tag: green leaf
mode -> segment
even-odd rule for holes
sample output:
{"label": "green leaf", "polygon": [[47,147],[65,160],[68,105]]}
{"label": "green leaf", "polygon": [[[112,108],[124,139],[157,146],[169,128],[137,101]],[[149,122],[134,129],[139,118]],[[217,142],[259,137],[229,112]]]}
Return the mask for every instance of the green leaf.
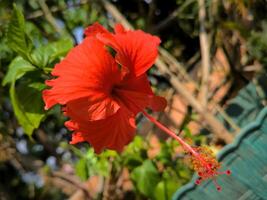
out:
{"label": "green leaf", "polygon": [[127,156],[124,156],[123,163],[125,165],[129,168],[133,168],[138,166],[142,164],[143,160],[141,156],[137,153],[133,154],[127,154]]}
{"label": "green leaf", "polygon": [[30,54],[31,51],[33,46],[30,39],[27,36],[25,32],[25,22],[24,17],[21,11],[17,8],[15,4],[13,4],[13,12],[11,20],[9,24],[7,35],[7,41],[9,46],[12,50],[16,52],[20,55],[26,60],[29,60]]}
{"label": "green leaf", "polygon": [[50,44],[49,48],[50,52],[50,62],[51,62],[58,58],[65,56],[69,50],[73,47],[73,43],[72,39],[68,38],[64,38],[66,39],[62,39],[56,42]]}
{"label": "green leaf", "polygon": [[84,181],[87,180],[87,179],[89,175],[88,176],[87,160],[85,159],[81,159],[76,163],[75,167],[75,171],[76,173],[81,179],[82,180]]}
{"label": "green leaf", "polygon": [[32,83],[28,84],[26,83],[22,84],[22,82],[17,89],[15,86],[15,81],[11,83],[10,92],[10,96],[14,112],[18,120],[18,121],[23,128],[25,133],[30,136],[31,136],[34,129],[38,128],[41,121],[44,117],[45,116],[43,108],[44,107],[42,99],[41,91],[46,87],[44,84],[40,83]]}
{"label": "green leaf", "polygon": [[177,190],[180,185],[180,184],[172,180],[164,180],[159,182],[155,190],[155,199],[158,200],[168,200],[172,198],[172,196],[176,190]]}
{"label": "green leaf", "polygon": [[65,38],[55,42],[51,42],[48,44],[40,47],[35,50],[32,55],[32,58],[35,64],[39,67],[43,68],[57,60],[66,55],[69,50],[73,47],[73,41],[69,38]]}
{"label": "green leaf", "polygon": [[154,196],[154,192],[157,185],[160,180],[159,172],[157,170],[152,161],[148,160],[146,160],[142,165],[134,169],[131,174],[131,177],[134,181],[138,190],[139,191],[144,195],[149,197],[153,197]]}
{"label": "green leaf", "polygon": [[109,175],[109,160],[107,159],[99,159],[95,165],[96,172],[94,173],[96,174],[103,175],[101,176],[108,177]]}
{"label": "green leaf", "polygon": [[35,25],[36,24],[30,21],[25,21],[25,32],[27,36],[30,36],[31,40],[35,47],[39,47],[40,46],[46,42],[47,42],[47,41],[40,29]]}
{"label": "green leaf", "polygon": [[102,157],[106,159],[108,159],[110,157],[115,158],[119,156],[117,152],[114,150],[108,150],[108,149],[104,151],[100,154],[100,157]]}
{"label": "green leaf", "polygon": [[124,154],[135,153],[145,148],[145,143],[143,139],[141,139],[143,138],[139,136],[135,136],[133,140],[130,144],[128,144],[124,152]]}
{"label": "green leaf", "polygon": [[189,126],[186,126],[183,128],[184,134],[185,132],[184,137],[186,138],[190,138],[191,139],[195,136],[192,135],[191,130],[187,127]]}
{"label": "green leaf", "polygon": [[36,68],[32,66],[29,62],[25,60],[21,57],[15,57],[17,58],[13,59],[8,68],[8,71],[4,78],[2,82],[2,85],[5,86],[6,84],[10,84],[20,78],[27,72],[36,70]]}
{"label": "green leaf", "polygon": [[166,143],[161,143],[161,148],[159,154],[158,153],[157,158],[161,163],[166,164],[170,164],[172,161],[172,151],[170,145],[169,145]]}

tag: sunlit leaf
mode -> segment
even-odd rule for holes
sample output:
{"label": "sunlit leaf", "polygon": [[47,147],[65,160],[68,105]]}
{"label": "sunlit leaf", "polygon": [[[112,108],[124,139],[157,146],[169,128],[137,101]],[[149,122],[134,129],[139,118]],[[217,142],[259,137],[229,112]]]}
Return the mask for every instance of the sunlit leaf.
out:
{"label": "sunlit leaf", "polygon": [[142,165],[134,169],[132,173],[131,172],[131,177],[134,181],[136,184],[138,190],[144,195],[151,197],[153,197],[155,189],[157,185],[160,180],[159,172],[158,171],[151,160],[146,160]]}
{"label": "sunlit leaf", "polygon": [[47,67],[47,65],[52,63],[56,60],[59,59],[67,54],[67,53],[73,46],[73,42],[70,38],[66,38],[55,42],[50,42],[50,43],[40,47],[35,50],[31,56],[34,62],[37,65],[42,68],[45,67]]}
{"label": "sunlit leaf", "polygon": [[78,160],[78,161],[75,166],[75,170],[76,174],[81,178],[81,180],[85,181],[86,179],[87,181],[88,175],[87,163],[86,159],[82,159]]}
{"label": "sunlit leaf", "polygon": [[29,62],[25,60],[21,57],[16,57],[10,64],[8,68],[7,74],[5,76],[2,82],[2,85],[5,86],[6,84],[10,84],[20,78],[27,72],[36,70],[36,68],[32,66]]}
{"label": "sunlit leaf", "polygon": [[24,59],[29,60],[30,54],[31,51],[33,46],[31,41],[27,36],[25,32],[25,22],[24,17],[21,11],[21,10],[18,9],[14,3],[13,8],[13,12],[11,20],[9,24],[7,35],[7,39],[9,47],[14,51],[24,58]]}
{"label": "sunlit leaf", "polygon": [[155,190],[155,199],[158,200],[168,200],[172,198],[172,196],[176,190],[177,190],[180,185],[179,183],[172,180],[163,180],[159,182]]}
{"label": "sunlit leaf", "polygon": [[159,154],[157,155],[157,159],[161,161],[162,163],[166,164],[170,163],[172,159],[171,158],[172,154],[171,156],[172,152],[170,147],[171,146],[166,143],[162,143],[161,146],[161,148]]}
{"label": "sunlit leaf", "polygon": [[44,107],[41,95],[41,91],[45,88],[45,84],[40,83],[20,84],[16,89],[15,85],[15,81],[11,84],[10,91],[10,96],[13,107],[13,109],[18,121],[23,128],[24,132],[28,135],[31,136],[33,132],[33,130],[39,127],[40,123],[44,117],[45,116],[43,108]]}

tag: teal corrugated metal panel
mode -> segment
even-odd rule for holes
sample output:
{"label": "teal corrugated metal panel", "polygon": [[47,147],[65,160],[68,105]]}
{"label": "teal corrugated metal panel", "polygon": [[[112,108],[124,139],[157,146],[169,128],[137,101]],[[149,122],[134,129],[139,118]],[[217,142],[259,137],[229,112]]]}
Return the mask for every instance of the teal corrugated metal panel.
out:
{"label": "teal corrugated metal panel", "polygon": [[[239,127],[243,128],[245,126],[250,122],[254,121],[259,113],[264,107],[263,103],[261,102],[267,99],[267,75],[260,75],[254,82],[250,82],[247,86],[240,90],[235,98],[228,102],[228,103],[227,107],[225,111]],[[227,128],[231,131],[233,131],[229,125],[223,118],[221,115],[217,115],[218,118],[225,126]]]}
{"label": "teal corrugated metal panel", "polygon": [[267,108],[264,108],[255,121],[243,128],[233,143],[226,146],[219,154],[218,158],[222,164],[222,169],[230,169],[233,173],[229,176],[223,175],[218,177],[218,182],[222,187],[222,191],[218,192],[212,182],[213,181],[208,181],[198,186],[195,185],[196,175],[190,183],[179,189],[173,197],[173,200],[221,200],[267,200]]}

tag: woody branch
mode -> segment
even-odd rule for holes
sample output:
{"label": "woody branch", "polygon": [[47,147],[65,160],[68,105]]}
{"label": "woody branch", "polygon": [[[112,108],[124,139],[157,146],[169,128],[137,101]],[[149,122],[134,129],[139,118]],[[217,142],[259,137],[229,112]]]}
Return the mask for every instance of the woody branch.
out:
{"label": "woody branch", "polygon": [[200,100],[203,105],[206,109],[207,105],[208,95],[208,85],[210,68],[210,57],[208,37],[205,26],[206,11],[205,8],[205,1],[203,0],[198,0],[199,8],[199,13],[200,30],[199,37],[200,41],[201,57],[201,67],[202,71],[201,75],[202,75],[200,91]]}

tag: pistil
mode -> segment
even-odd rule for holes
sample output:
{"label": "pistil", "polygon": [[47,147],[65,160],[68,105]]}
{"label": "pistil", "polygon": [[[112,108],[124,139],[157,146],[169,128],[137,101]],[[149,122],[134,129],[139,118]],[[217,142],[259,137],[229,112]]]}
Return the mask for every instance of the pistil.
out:
{"label": "pistil", "polygon": [[177,135],[172,131],[163,125],[153,117],[143,110],[142,113],[153,123],[159,128],[170,136],[176,140],[181,144],[183,148],[190,157],[190,159],[193,169],[197,172],[199,177],[195,182],[197,185],[201,183],[204,180],[208,179],[212,179],[214,184],[219,192],[220,190],[221,192],[221,188],[217,182],[216,179],[217,176],[223,174],[230,175],[232,171],[228,170],[224,172],[220,172],[217,170],[219,170],[221,166],[220,164],[213,155],[213,152],[207,147],[198,147],[194,148],[185,142],[182,138]]}

